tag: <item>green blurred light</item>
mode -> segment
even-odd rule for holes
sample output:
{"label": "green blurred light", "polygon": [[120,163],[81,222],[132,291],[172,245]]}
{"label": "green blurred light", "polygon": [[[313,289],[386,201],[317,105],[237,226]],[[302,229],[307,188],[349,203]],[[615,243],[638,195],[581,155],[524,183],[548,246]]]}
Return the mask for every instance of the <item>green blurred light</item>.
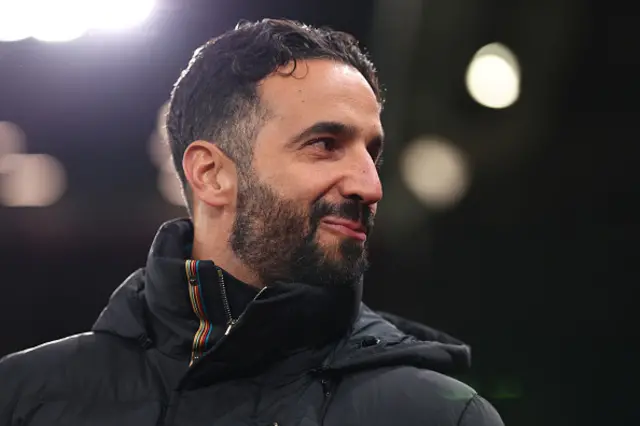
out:
{"label": "green blurred light", "polygon": [[513,378],[503,379],[499,381],[494,384],[489,392],[488,391],[487,397],[491,399],[498,400],[519,399],[523,397],[523,391],[521,382]]}

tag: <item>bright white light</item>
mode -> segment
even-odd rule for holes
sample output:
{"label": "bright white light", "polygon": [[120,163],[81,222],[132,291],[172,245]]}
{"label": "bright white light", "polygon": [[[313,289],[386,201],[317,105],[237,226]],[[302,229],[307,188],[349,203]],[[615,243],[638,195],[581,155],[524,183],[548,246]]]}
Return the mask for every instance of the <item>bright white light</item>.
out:
{"label": "bright white light", "polygon": [[73,40],[82,36],[89,28],[89,23],[87,19],[87,7],[91,3],[86,0],[29,0],[32,4],[32,9],[31,36],[42,41],[51,42],[64,42]]}
{"label": "bright white light", "polygon": [[28,38],[31,34],[30,20],[31,14],[29,9],[30,5],[28,0],[0,0],[0,41],[16,41]]}
{"label": "bright white light", "polygon": [[26,136],[20,127],[13,123],[5,121],[0,121],[0,158],[5,155],[19,153],[25,150],[26,146]]}
{"label": "bright white light", "polygon": [[95,0],[91,2],[89,20],[92,28],[103,29],[122,29],[132,27],[147,19],[155,7],[155,0]]}
{"label": "bright white light", "polygon": [[171,204],[178,206],[186,206],[182,193],[180,183],[170,158],[161,169],[160,173],[158,175],[158,189],[165,200]]}
{"label": "bright white light", "polygon": [[4,174],[0,182],[0,203],[10,207],[42,207],[51,205],[58,201],[64,193],[66,188],[66,175],[63,167],[58,160],[51,156],[43,154],[11,154],[0,158],[0,174]]}
{"label": "bright white light", "polygon": [[59,42],[70,41],[78,38],[91,29],[123,29],[131,27],[145,20],[153,11],[155,4],[155,0],[0,0],[0,41],[16,41],[30,37],[49,42]]}
{"label": "bright white light", "polygon": [[493,43],[483,47],[475,54],[467,70],[466,77],[467,88],[471,96],[480,104],[490,108],[500,109],[505,108],[513,104],[519,96],[520,90],[520,68],[514,54],[504,45],[497,43]]}
{"label": "bright white light", "polygon": [[459,201],[465,193],[469,183],[469,175],[467,163],[462,152],[451,143],[441,138],[424,138],[415,141],[405,148],[401,158],[401,174],[408,187],[421,202],[430,207],[439,208],[447,208]]}

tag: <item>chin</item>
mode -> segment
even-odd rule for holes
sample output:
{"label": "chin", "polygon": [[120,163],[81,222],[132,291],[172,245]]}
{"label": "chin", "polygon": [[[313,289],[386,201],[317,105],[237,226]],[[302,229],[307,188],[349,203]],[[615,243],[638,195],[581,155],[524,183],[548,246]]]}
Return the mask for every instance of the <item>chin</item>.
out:
{"label": "chin", "polygon": [[341,238],[340,236],[334,236],[332,235],[327,238],[319,238],[318,245],[322,250],[326,258],[337,259],[343,258],[342,257],[341,245],[344,243],[345,238]]}

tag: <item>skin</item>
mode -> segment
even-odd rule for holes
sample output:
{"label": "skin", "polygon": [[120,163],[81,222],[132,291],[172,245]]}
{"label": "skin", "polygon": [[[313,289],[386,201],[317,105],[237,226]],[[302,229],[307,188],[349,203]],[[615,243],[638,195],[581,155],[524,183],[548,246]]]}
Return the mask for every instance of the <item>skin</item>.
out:
{"label": "skin", "polygon": [[[258,90],[262,102],[269,111],[268,118],[258,132],[254,147],[252,179],[257,179],[302,215],[309,216],[313,205],[319,201],[336,205],[356,202],[373,217],[383,193],[376,163],[382,151],[383,132],[380,117],[381,109],[373,91],[363,76],[351,66],[324,59],[298,61],[293,75],[286,75],[293,69],[291,65],[265,78],[260,84]],[[197,259],[213,259],[217,265],[245,283],[258,287],[267,285],[260,273],[233,250],[230,243],[238,213],[238,194],[242,189],[241,179],[234,163],[219,150],[215,144],[204,141],[195,141],[187,149],[183,158],[183,167],[193,193],[194,205],[193,213],[194,235],[193,257]],[[325,257],[339,263],[343,252],[339,249],[346,239],[351,246],[367,244],[330,224],[332,216],[322,217],[312,239]],[[333,123],[328,126],[317,123]]]}

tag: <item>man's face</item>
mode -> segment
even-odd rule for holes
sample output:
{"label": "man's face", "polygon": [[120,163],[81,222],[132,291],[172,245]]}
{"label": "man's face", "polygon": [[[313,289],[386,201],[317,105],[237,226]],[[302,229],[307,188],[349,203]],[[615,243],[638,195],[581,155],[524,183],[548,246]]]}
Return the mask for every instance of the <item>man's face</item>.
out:
{"label": "man's face", "polygon": [[230,243],[237,256],[258,274],[263,284],[268,284],[278,280],[303,282],[315,285],[342,285],[359,280],[367,266],[367,240],[372,229],[377,203],[383,195],[376,165],[382,150],[382,127],[380,121],[380,106],[371,88],[362,75],[352,67],[327,60],[299,61],[294,75],[275,74],[265,79],[259,87],[261,100],[269,111],[269,118],[257,134],[252,169],[240,173],[236,216]]}

